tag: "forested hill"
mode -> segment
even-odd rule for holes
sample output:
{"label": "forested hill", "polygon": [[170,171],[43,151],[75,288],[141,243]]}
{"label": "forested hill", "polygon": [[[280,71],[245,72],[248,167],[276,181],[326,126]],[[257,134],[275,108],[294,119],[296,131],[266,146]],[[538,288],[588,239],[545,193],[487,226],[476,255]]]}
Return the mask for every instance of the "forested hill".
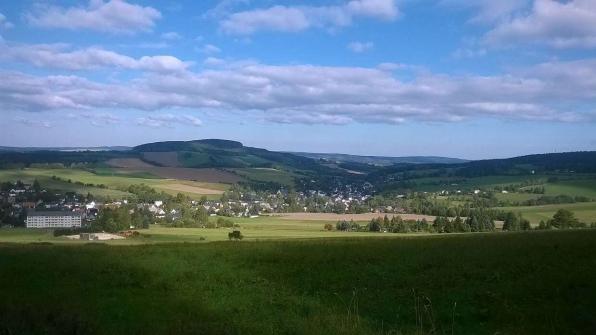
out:
{"label": "forested hill", "polygon": [[315,170],[328,169],[314,160],[309,158],[282,152],[271,151],[264,149],[244,146],[241,142],[217,139],[205,139],[192,141],[174,141],[150,143],[134,147],[133,151],[140,154],[143,159],[150,163],[162,166],[179,166],[195,168],[215,167],[236,168],[254,167],[269,168],[286,168],[304,170]]}
{"label": "forested hill", "polygon": [[596,151],[585,151],[581,152],[553,153],[529,155],[505,159],[496,159],[472,161],[465,164],[459,165],[458,175],[465,176],[507,175],[540,173],[551,172],[596,173]]}

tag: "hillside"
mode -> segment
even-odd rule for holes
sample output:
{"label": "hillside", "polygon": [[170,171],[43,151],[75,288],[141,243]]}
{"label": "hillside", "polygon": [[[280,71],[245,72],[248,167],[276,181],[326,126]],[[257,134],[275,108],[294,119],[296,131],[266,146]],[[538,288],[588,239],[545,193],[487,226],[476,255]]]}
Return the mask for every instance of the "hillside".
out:
{"label": "hillside", "polygon": [[319,153],[297,152],[289,152],[289,153],[314,159],[323,160],[339,163],[354,163],[367,164],[381,166],[388,166],[396,164],[455,164],[469,162],[467,160],[455,158],[432,156],[407,156],[399,157],[377,156],[366,156],[345,154],[333,153]]}
{"label": "hillside", "polygon": [[216,139],[206,139],[191,141],[174,141],[150,143],[134,147],[133,151],[139,154],[141,158],[147,162],[160,166],[198,168],[214,167],[219,168],[287,168],[299,170],[317,170],[323,168],[315,160],[287,153],[270,151],[263,149],[244,146],[241,142]]}

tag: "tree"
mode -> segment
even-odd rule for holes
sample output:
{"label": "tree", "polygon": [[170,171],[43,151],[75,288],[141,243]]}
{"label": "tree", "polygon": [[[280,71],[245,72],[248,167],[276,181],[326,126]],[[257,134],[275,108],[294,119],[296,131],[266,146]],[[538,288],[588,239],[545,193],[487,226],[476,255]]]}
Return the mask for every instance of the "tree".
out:
{"label": "tree", "polygon": [[512,212],[508,212],[506,215],[503,226],[503,230],[512,231],[517,231],[521,229],[520,220],[520,216],[519,216]]}
{"label": "tree", "polygon": [[242,240],[243,238],[243,236],[239,230],[235,230],[229,233],[228,232],[228,236],[229,240]]}
{"label": "tree", "polygon": [[555,227],[559,229],[565,229],[578,227],[581,225],[576,217],[575,219],[574,213],[568,210],[564,209],[559,209],[554,215],[552,220],[550,220],[550,224]]}
{"label": "tree", "polygon": [[464,226],[465,225],[461,217],[457,216],[454,220],[453,223],[453,227],[455,232],[465,232],[466,230]]}
{"label": "tree", "polygon": [[203,206],[199,206],[198,208],[192,215],[193,220],[200,226],[204,225],[208,222],[209,216],[207,212],[204,208]]}
{"label": "tree", "polygon": [[324,230],[331,231],[333,230],[333,225],[329,223],[326,223],[324,226]]}
{"label": "tree", "polygon": [[41,186],[38,180],[36,178],[33,183],[33,188],[36,193],[40,193],[41,191]]}
{"label": "tree", "polygon": [[382,227],[382,223],[381,225],[382,220],[381,218],[377,218],[371,220],[368,226],[368,230],[372,232],[380,232]]}

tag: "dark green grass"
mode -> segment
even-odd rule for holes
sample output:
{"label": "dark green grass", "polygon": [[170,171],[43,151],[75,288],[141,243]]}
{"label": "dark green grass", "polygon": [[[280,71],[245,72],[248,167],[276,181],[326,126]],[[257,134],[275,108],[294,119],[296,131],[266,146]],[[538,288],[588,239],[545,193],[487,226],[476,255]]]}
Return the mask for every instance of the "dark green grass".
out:
{"label": "dark green grass", "polygon": [[482,234],[392,239],[274,242],[231,242],[123,247],[99,245],[67,246],[43,245],[0,245],[0,334],[91,334],[96,333],[107,334],[335,334],[339,333],[430,334],[596,334],[596,230],[579,231]]}

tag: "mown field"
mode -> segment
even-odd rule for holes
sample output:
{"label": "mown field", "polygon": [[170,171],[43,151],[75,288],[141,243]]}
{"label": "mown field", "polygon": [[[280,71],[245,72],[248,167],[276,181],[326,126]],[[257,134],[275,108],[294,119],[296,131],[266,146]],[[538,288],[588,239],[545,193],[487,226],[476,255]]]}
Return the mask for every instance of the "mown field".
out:
{"label": "mown field", "polygon": [[133,246],[84,245],[0,244],[0,333],[5,334],[594,334],[596,330],[596,230],[572,231],[457,235],[386,239],[353,239],[247,242],[186,243]]}
{"label": "mown field", "polygon": [[[183,193],[195,198],[204,195],[217,198],[229,186],[224,184],[197,182],[185,180],[163,179],[146,173],[134,172],[127,173],[116,169],[104,168],[99,168],[95,173],[81,169],[69,168],[28,168],[21,169],[0,170],[0,181],[13,181],[20,180],[31,183],[34,179],[38,179],[42,187],[65,191],[71,191],[83,194],[89,192],[98,197],[109,197],[120,198],[131,195],[125,190],[131,185],[145,184],[158,190],[174,195],[178,193]],[[85,184],[104,185],[108,188],[102,188],[75,184],[79,182]],[[62,180],[54,180],[51,176],[57,176]],[[72,183],[65,182],[70,179]]]}

